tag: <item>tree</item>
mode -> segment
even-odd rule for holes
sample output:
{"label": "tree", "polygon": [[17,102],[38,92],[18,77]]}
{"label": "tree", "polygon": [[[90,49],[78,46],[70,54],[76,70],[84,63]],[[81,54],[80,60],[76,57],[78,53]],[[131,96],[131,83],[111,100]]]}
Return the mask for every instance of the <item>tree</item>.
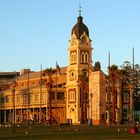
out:
{"label": "tree", "polygon": [[119,102],[120,105],[120,107],[119,110],[120,108],[119,113],[119,123],[122,124],[123,122],[123,90],[125,86],[126,82],[126,77],[127,79],[126,75],[126,71],[122,69],[119,69],[118,72],[119,88],[120,93],[119,97],[120,101],[119,99],[120,103]]}
{"label": "tree", "polygon": [[[119,86],[119,107],[119,123],[123,123],[125,118],[125,121],[129,121],[129,119],[131,119],[133,122],[134,116],[134,111],[136,110],[140,110],[139,104],[140,106],[140,100],[138,100],[138,95],[140,98],[139,90],[140,76],[140,69],[137,64],[134,66],[134,70],[132,66],[132,65],[129,61],[125,61],[120,67],[119,69],[118,66],[114,65],[112,65],[109,69],[109,74],[112,90],[112,121],[115,122],[116,118],[115,112],[116,108],[117,98],[116,99],[117,95],[116,87],[114,86]],[[132,118],[129,118],[128,117],[128,113],[132,113]]]}
{"label": "tree", "polygon": [[125,61],[123,64],[123,65],[120,66],[121,68],[125,73],[125,85],[132,84],[133,84],[132,77],[132,65],[129,61]]}
{"label": "tree", "polygon": [[86,123],[87,121],[87,102],[88,88],[88,81],[87,70],[82,70],[82,72],[79,76],[80,90],[81,88],[80,93],[80,98],[81,100],[80,99],[81,105],[81,123]]}
{"label": "tree", "polygon": [[135,67],[134,80],[134,110],[136,111],[140,110],[140,89],[139,91],[140,87],[139,88],[140,84],[140,65],[136,64]]}
{"label": "tree", "polygon": [[117,82],[118,72],[118,66],[116,65],[112,65],[109,69],[109,74],[110,80],[112,84],[112,122],[115,123],[116,121],[116,115],[115,111],[116,107],[116,97],[115,84],[116,80]]}
{"label": "tree", "polygon": [[[133,102],[132,104],[133,100],[133,92],[132,94],[133,88],[133,72],[132,65],[129,61],[125,61],[123,64],[122,66],[121,64],[121,70],[125,71],[124,72],[122,76],[122,123],[124,123],[124,121],[129,121],[130,118],[128,118],[128,113],[131,109],[132,113],[132,117],[133,115],[133,110],[132,112],[133,104],[132,106]],[[124,101],[125,97],[130,97],[126,99],[131,99],[126,102],[129,102],[129,104],[126,104]]]}
{"label": "tree", "polygon": [[[140,73],[140,68],[138,64],[135,64],[133,68],[132,64],[128,61],[125,61],[121,67],[121,68],[124,72],[122,76],[123,81],[122,84],[123,88],[122,93],[123,91],[122,96],[128,95],[127,96],[129,95],[130,100],[130,104],[128,106],[127,104],[126,114],[126,118],[127,116],[128,111],[129,113],[129,108],[132,114],[132,121],[135,121],[133,120],[134,118],[134,111],[139,110],[140,110],[139,104],[140,106],[140,101],[138,99],[139,93],[138,95],[139,90],[140,76],[139,77]],[[125,116],[125,114],[121,115],[124,116]],[[123,103],[123,98],[122,101]],[[126,112],[121,112],[124,113]]]}
{"label": "tree", "polygon": [[49,95],[48,93],[49,105],[49,119],[51,125],[52,120],[52,116],[51,103],[51,92],[53,80],[52,81],[52,76],[56,71],[56,69],[51,68],[47,68],[43,71],[43,75],[47,75],[46,74],[48,75],[48,79],[46,83],[46,85]]}
{"label": "tree", "polygon": [[99,61],[97,61],[96,63],[95,61],[94,71],[100,71],[101,70],[101,66]]}

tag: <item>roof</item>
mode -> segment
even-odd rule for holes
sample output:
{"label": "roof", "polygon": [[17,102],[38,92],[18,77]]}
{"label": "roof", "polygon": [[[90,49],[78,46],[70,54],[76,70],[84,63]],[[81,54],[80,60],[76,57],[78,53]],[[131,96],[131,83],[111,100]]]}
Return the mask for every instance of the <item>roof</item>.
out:
{"label": "roof", "polygon": [[[40,82],[41,84],[40,79],[41,77],[40,76],[41,72],[39,71],[37,72],[33,72],[27,73],[18,77],[16,81],[18,83],[22,83],[22,85],[25,81],[25,84],[21,86],[15,88],[18,90],[19,88],[20,90],[29,89],[27,88],[31,89],[40,87]],[[52,76],[52,81],[53,79],[52,86],[54,86],[55,88],[56,85],[59,86],[65,85],[67,77],[66,73],[67,67],[61,67],[60,70],[60,74],[58,70],[56,74],[55,72]],[[42,75],[42,87],[46,87],[47,86],[47,82],[49,78],[48,75]],[[31,85],[30,83],[29,88],[27,83],[26,83],[28,80],[31,81]],[[33,84],[32,83],[33,80],[37,80],[38,81]]]}
{"label": "roof", "polygon": [[[40,78],[41,74],[40,76],[41,72],[42,71],[37,71],[39,72],[30,72],[20,76],[17,78],[17,81],[28,80],[28,75],[29,77],[29,79],[36,79]],[[62,74],[60,75],[65,75],[66,73],[67,67],[61,67],[60,70],[60,74],[58,70],[57,73],[54,73],[55,76],[56,74],[58,75]],[[42,77],[48,77],[46,76],[48,75],[44,76]]]}
{"label": "roof", "polygon": [[73,28],[71,34],[75,33],[74,34],[76,35],[77,39],[80,39],[81,35],[85,32],[88,37],[89,37],[89,31],[87,27],[83,22],[83,17],[81,16],[80,15],[77,19],[77,23],[76,24]]}
{"label": "roof", "polygon": [[0,75],[4,76],[7,75],[13,75],[17,76],[21,73],[17,72],[0,72]]}

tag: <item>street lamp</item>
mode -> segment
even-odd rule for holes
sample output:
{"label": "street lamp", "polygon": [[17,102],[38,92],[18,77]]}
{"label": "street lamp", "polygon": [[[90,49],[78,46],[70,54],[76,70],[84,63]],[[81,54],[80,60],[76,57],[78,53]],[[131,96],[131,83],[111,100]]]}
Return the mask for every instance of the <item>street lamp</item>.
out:
{"label": "street lamp", "polygon": [[14,82],[12,93],[13,95],[13,132],[15,135],[15,92],[16,82]]}
{"label": "street lamp", "polygon": [[93,95],[94,94],[90,93],[90,97],[91,105],[91,116],[90,114],[91,120],[91,126],[92,124],[92,99]]}

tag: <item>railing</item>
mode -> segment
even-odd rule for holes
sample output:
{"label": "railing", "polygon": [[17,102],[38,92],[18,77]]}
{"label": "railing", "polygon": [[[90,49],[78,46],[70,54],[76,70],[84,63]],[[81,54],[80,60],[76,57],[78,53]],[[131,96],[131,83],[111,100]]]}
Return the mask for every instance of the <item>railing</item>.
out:
{"label": "railing", "polygon": [[[22,107],[27,106],[36,106],[36,104],[39,108],[40,104],[43,105],[47,105],[48,107],[49,102],[45,101],[47,100],[42,100],[44,101],[41,101],[41,103],[38,101],[32,101],[29,103],[21,101],[23,102],[17,102],[16,101],[15,106],[21,107],[24,106]],[[52,107],[65,106],[65,100],[53,100],[51,101]],[[10,102],[6,103],[0,103],[1,110],[3,108],[9,107],[13,107],[13,102]]]}

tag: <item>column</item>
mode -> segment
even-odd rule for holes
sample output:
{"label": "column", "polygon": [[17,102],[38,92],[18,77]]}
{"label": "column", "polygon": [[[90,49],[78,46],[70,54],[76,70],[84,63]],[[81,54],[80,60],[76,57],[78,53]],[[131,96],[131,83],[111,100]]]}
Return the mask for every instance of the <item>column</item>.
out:
{"label": "column", "polygon": [[6,123],[6,110],[4,110],[4,123]]}

